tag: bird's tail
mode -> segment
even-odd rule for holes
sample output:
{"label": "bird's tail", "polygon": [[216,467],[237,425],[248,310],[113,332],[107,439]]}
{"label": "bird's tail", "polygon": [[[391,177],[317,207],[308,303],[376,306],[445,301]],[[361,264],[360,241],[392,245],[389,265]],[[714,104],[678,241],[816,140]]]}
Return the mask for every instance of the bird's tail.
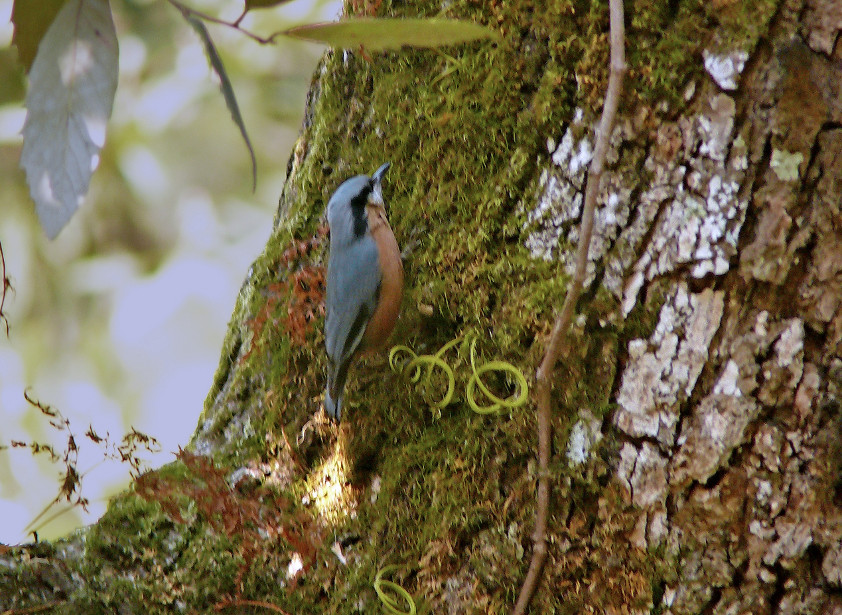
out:
{"label": "bird's tail", "polygon": [[341,403],[342,400],[341,395],[334,399],[331,394],[330,390],[330,386],[327,386],[325,393],[324,408],[329,417],[336,422],[339,423],[341,418]]}
{"label": "bird's tail", "polygon": [[348,370],[347,362],[338,366],[330,365],[328,373],[324,404],[325,410],[329,417],[336,422],[339,423],[341,419],[343,393]]}

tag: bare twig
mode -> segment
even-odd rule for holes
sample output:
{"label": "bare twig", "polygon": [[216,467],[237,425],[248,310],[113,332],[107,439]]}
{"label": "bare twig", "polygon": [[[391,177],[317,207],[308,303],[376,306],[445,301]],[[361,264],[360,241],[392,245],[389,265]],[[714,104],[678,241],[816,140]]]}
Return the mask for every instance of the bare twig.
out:
{"label": "bare twig", "polygon": [[588,255],[592,232],[596,199],[610,136],[617,111],[625,69],[623,0],[610,0],[610,75],[601,119],[595,135],[595,148],[588,175],[574,277],[571,283],[560,313],[555,322],[543,360],[537,374],[536,392],[538,411],[538,486],[536,520],[533,536],[533,551],[529,569],[513,612],[516,615],[524,614],[538,584],[547,554],[546,531],[549,510],[550,478],[549,470],[551,431],[551,376],[557,360],[565,346],[565,340],[586,275]]}
{"label": "bare twig", "polygon": [[0,325],[4,326],[7,338],[9,337],[9,323],[7,318],[3,311],[7,290],[13,289],[7,275],[5,260],[2,247],[2,243],[0,243],[0,271],[0,297]]}
{"label": "bare twig", "polygon": [[264,601],[239,599],[237,598],[230,598],[222,601],[213,606],[215,611],[220,611],[230,607],[239,606],[248,606],[259,607],[279,613],[283,615],[289,615],[288,613],[279,607],[271,603]]}
{"label": "bare twig", "polygon": [[263,37],[244,28],[240,24],[248,11],[244,11],[234,22],[224,20],[192,8],[184,4],[178,0],[168,0],[169,3],[180,11],[185,17],[190,16],[195,17],[202,20],[232,28],[239,31],[250,38],[261,44],[274,44],[276,38],[284,33],[282,31],[276,32],[267,37]]}
{"label": "bare twig", "polygon": [[53,601],[40,605],[31,607],[18,609],[11,608],[0,612],[0,615],[31,615],[52,609],[57,606],[65,603],[67,601]]}

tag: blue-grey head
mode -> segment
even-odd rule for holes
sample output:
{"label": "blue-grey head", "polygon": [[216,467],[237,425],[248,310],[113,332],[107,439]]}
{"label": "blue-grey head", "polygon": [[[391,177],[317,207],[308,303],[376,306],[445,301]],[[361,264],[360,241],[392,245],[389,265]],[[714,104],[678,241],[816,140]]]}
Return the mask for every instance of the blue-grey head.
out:
{"label": "blue-grey head", "polygon": [[358,175],[348,179],[340,185],[329,200],[327,208],[327,217],[331,234],[331,244],[337,246],[349,243],[364,235],[367,230],[367,220],[365,210],[367,204],[383,205],[382,190],[382,180],[389,168],[391,163],[386,162],[377,169],[371,177],[364,175]]}

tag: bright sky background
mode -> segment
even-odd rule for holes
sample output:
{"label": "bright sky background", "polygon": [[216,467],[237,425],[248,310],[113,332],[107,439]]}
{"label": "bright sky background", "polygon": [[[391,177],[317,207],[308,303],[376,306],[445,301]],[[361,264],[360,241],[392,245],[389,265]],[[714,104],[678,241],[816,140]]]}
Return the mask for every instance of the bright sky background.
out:
{"label": "bright sky background", "polygon": [[[161,440],[162,452],[149,460],[152,468],[168,462],[193,432],[218,362],[221,344],[240,284],[268,238],[283,183],[286,164],[303,115],[304,94],[322,49],[310,44],[282,40],[278,45],[261,47],[234,30],[208,26],[231,75],[245,121],[257,150],[259,177],[258,191],[252,195],[247,153],[226,110],[199,43],[187,25],[181,27],[177,54],[170,69],[158,72],[150,65],[148,42],[129,31],[119,7],[115,6],[120,52],[120,81],[102,162],[83,208],[52,243],[34,223],[34,206],[28,201],[22,171],[0,181],[0,239],[15,292],[7,296],[6,311],[12,328],[9,340],[0,335],[0,445],[14,440],[52,442],[60,452],[67,442],[23,398],[24,389],[41,402],[57,407],[71,423],[80,449],[78,468],[85,473],[82,492],[91,502],[88,515],[73,509],[39,531],[39,537],[55,537],[96,519],[105,511],[108,496],[126,487],[129,468],[114,462],[102,462],[102,451],[82,436],[89,426],[117,442],[132,426]],[[56,495],[61,467],[34,456],[27,450],[0,451],[0,543],[13,544],[28,540],[24,529]],[[143,257],[119,246],[105,253],[85,253],[92,234],[100,233],[113,209],[102,203],[104,195],[113,193],[104,166],[128,188],[140,223],[167,238],[165,256],[151,268]],[[298,0],[282,7],[248,16],[243,26],[266,34],[291,24],[336,19],[341,3]],[[0,107],[0,170],[10,174],[19,151],[24,113],[19,103]],[[282,82],[299,97],[286,121],[263,118],[267,88],[281,87]],[[242,5],[232,0],[193,0],[190,6],[226,18],[236,18]],[[214,160],[225,155],[235,163],[219,160],[222,169],[235,166],[240,172],[202,182],[203,153]],[[171,152],[173,139],[184,139],[184,126],[197,127],[189,136],[198,155],[184,162]],[[0,48],[10,45],[12,0],[0,0]],[[137,2],[173,21],[181,16],[165,2]],[[73,305],[69,313],[56,315],[55,306]]]}

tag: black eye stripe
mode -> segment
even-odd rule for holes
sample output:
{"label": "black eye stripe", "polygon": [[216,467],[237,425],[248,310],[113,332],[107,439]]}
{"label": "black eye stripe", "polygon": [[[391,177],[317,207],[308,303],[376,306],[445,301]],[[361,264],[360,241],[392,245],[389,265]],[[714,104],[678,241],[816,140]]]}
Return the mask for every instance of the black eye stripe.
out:
{"label": "black eye stripe", "polygon": [[373,189],[373,186],[369,183],[356,195],[351,199],[351,208],[364,208]]}
{"label": "black eye stripe", "polygon": [[368,199],[372,191],[372,185],[369,183],[355,196],[351,200],[351,206],[353,222],[353,230],[355,237],[359,238],[365,235],[367,231],[367,220],[365,211],[365,207],[368,203]]}

